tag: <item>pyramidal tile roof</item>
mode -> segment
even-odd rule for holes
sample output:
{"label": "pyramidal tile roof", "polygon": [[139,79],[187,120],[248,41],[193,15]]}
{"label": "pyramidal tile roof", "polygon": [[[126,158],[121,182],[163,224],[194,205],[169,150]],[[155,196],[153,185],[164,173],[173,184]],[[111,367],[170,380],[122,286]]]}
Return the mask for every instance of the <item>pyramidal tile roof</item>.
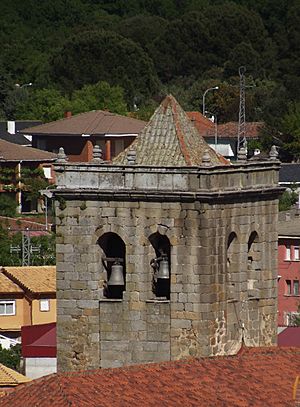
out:
{"label": "pyramidal tile roof", "polygon": [[127,164],[127,149],[134,149],[136,152],[136,159],[135,164],[140,165],[169,166],[198,166],[202,165],[203,156],[208,154],[212,165],[223,165],[229,163],[224,158],[216,153],[206,142],[176,100],[172,95],[168,95],[162,102],[155,112],[147,125],[137,137],[131,146],[117,156],[112,162],[116,164]]}

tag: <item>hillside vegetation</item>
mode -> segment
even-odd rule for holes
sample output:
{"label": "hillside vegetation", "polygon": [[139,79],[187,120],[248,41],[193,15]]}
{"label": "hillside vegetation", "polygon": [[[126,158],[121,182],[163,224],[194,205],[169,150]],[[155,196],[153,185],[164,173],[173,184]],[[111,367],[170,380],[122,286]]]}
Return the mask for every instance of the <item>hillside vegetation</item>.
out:
{"label": "hillside vegetation", "polygon": [[4,119],[41,119],[47,122],[62,117],[65,110],[71,110],[76,113],[93,109],[106,109],[123,114],[130,112],[137,117],[147,119],[164,95],[170,92],[175,96],[186,110],[201,110],[203,92],[210,87],[219,86],[219,90],[207,94],[206,105],[208,110],[217,115],[219,123],[238,120],[239,93],[238,67],[246,66],[247,97],[246,104],[246,121],[264,121],[266,125],[262,142],[266,148],[275,141],[286,154],[287,159],[299,159],[300,152],[300,2],[296,0],[111,0],[56,0],[46,1],[24,0],[2,0],[0,18],[0,116]]}

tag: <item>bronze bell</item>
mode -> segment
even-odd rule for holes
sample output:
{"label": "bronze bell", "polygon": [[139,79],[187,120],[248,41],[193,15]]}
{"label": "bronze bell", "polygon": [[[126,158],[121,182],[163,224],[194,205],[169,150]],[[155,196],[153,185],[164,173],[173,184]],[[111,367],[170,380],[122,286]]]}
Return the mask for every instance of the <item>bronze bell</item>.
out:
{"label": "bronze bell", "polygon": [[157,276],[157,279],[168,279],[170,278],[169,265],[167,257],[163,257],[159,264],[159,268]]}
{"label": "bronze bell", "polygon": [[123,271],[123,267],[118,260],[112,265],[111,270],[110,277],[107,284],[109,285],[107,286],[122,286],[125,284],[124,279]]}

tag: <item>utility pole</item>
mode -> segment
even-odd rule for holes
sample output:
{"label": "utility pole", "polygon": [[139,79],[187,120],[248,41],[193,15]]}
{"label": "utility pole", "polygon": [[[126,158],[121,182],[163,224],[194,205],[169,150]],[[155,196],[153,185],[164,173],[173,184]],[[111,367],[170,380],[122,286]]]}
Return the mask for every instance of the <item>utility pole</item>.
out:
{"label": "utility pole", "polygon": [[[35,252],[38,253],[40,252],[40,246],[32,246],[31,243],[30,231],[29,228],[24,229],[26,230],[21,230],[22,234],[22,247],[21,249],[20,245],[14,246],[10,245],[10,253],[18,253],[22,252],[22,266],[30,266],[31,264],[31,254]],[[15,231],[13,230],[9,228],[10,231]],[[16,231],[21,231],[17,229]]]}
{"label": "utility pole", "polygon": [[239,66],[240,86],[240,93],[239,114],[238,134],[237,141],[237,152],[239,151],[241,147],[246,147],[246,125],[245,104],[245,76],[246,68],[245,66],[241,66],[240,68]]}

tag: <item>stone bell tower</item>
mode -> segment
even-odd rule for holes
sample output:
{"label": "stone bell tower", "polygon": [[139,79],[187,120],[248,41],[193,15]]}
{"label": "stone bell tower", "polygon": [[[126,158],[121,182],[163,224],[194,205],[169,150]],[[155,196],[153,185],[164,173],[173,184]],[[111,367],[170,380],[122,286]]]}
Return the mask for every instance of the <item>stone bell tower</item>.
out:
{"label": "stone bell tower", "polygon": [[81,164],[67,163],[62,153],[57,163],[58,187],[56,191],[57,246],[58,364],[59,370],[68,370],[120,366],[128,364],[173,360],[193,356],[211,356],[237,353],[243,343],[247,346],[267,346],[276,344],[276,330],[277,224],[279,187],[278,182],[279,163],[274,155],[266,161],[247,161],[245,155],[240,154],[238,162],[232,164],[214,152],[206,143],[173,97],[169,95],[157,109],[147,126],[130,147],[111,163],[102,161],[100,149],[95,146],[93,162]]}

